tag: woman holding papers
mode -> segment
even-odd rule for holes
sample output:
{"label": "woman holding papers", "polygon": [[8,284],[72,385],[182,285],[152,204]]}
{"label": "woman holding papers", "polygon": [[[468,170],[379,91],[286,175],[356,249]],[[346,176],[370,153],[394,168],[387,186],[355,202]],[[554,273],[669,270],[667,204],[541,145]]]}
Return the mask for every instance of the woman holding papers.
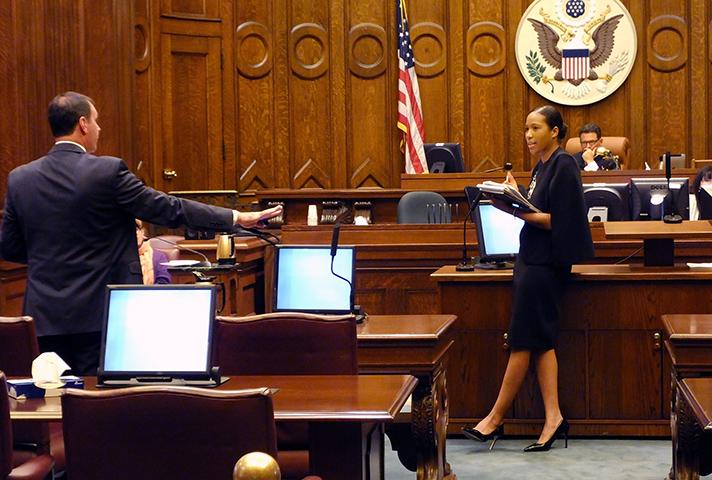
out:
{"label": "woman holding papers", "polygon": [[[527,117],[525,127],[525,138],[529,152],[539,160],[533,170],[526,197],[540,212],[521,210],[501,200],[494,200],[495,206],[526,221],[520,233],[520,249],[514,269],[512,314],[509,333],[510,356],[498,397],[490,413],[474,428],[462,429],[465,436],[480,441],[492,441],[491,448],[498,437],[503,434],[503,420],[527,373],[530,360],[534,359],[545,408],[545,424],[537,441],[524,449],[528,452],[549,450],[557,436],[567,436],[569,427],[560,410],[558,399],[558,364],[554,348],[558,331],[559,305],[573,264],[593,256],[593,246],[587,219],[579,169],[573,157],[559,147],[565,138],[567,128],[559,111],[550,105],[533,110]],[[517,188],[516,180],[509,172],[505,183]]]}

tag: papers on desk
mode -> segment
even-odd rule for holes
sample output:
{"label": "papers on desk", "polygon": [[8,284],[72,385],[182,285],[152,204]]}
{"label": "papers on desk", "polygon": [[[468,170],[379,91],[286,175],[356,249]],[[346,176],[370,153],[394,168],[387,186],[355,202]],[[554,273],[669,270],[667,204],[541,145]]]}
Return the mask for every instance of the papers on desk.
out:
{"label": "papers on desk", "polygon": [[712,263],[706,262],[708,263],[696,263],[688,262],[687,265],[691,270],[702,269],[712,269]]}
{"label": "papers on desk", "polygon": [[171,260],[167,262],[162,262],[161,265],[177,268],[178,267],[186,267],[193,266],[201,262],[194,260]]}
{"label": "papers on desk", "polygon": [[486,181],[476,186],[488,196],[505,202],[527,212],[531,212],[542,213],[539,209],[532,204],[515,188],[505,183],[501,183],[490,181]]}

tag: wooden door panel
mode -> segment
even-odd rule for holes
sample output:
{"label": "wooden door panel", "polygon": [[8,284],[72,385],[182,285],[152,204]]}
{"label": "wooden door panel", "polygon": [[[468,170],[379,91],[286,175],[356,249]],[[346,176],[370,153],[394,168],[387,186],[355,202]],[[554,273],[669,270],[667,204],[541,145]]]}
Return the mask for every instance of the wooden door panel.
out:
{"label": "wooden door panel", "polygon": [[657,347],[653,336],[655,332],[643,330],[631,330],[627,331],[590,331],[589,346],[590,417],[610,419],[662,419],[662,353]]}
{"label": "wooden door panel", "polygon": [[[223,136],[222,113],[221,40],[217,38],[161,34],[162,120],[163,157],[153,174],[158,186],[165,190],[223,189]],[[164,178],[164,170],[176,171],[176,178]]]}

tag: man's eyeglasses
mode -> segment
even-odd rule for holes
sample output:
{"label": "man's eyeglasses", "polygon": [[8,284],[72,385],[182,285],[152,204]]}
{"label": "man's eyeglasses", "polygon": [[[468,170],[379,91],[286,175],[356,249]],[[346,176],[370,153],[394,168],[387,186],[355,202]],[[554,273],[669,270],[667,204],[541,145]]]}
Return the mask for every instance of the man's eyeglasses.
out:
{"label": "man's eyeglasses", "polygon": [[585,141],[581,141],[581,145],[585,147],[586,146],[592,146],[599,142],[600,140],[601,139],[597,139],[595,140]]}

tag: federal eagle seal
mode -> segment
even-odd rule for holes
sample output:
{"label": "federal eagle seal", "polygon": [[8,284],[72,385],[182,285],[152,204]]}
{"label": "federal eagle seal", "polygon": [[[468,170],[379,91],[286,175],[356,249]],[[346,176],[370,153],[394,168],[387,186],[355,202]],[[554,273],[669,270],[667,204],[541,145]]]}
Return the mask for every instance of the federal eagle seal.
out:
{"label": "federal eagle seal", "polygon": [[588,105],[601,100],[611,94],[622,85],[632,70],[637,50],[637,37],[634,23],[627,9],[617,0],[535,0],[521,18],[516,35],[515,48],[517,64],[526,81],[537,93],[554,102],[566,105]]}

